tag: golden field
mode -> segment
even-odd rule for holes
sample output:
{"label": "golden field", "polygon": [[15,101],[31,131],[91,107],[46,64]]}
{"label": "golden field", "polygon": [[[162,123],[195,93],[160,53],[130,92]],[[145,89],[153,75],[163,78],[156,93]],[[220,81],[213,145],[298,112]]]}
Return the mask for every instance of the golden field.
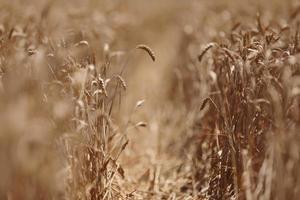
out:
{"label": "golden field", "polygon": [[195,0],[152,0],[89,0],[85,1],[73,0],[0,0],[0,200],[63,199],[111,200],[118,199],[186,199],[210,199],[273,200],[298,199],[300,194],[300,3],[296,0],[281,1]]}

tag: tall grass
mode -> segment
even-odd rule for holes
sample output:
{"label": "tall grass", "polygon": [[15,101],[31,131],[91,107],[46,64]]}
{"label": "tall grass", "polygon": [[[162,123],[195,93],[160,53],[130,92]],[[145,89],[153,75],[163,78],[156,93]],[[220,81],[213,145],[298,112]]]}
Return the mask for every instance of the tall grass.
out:
{"label": "tall grass", "polygon": [[45,26],[15,26],[13,23],[2,25],[0,54],[1,58],[1,100],[0,104],[1,112],[1,164],[0,199],[55,199],[59,198],[74,199],[107,199],[126,198],[126,194],[122,191],[116,179],[124,179],[125,174],[122,166],[118,163],[118,159],[128,143],[126,133],[115,124],[123,94],[126,89],[126,83],[122,76],[123,70],[127,67],[125,62],[111,68],[115,58],[120,60],[121,53],[110,51],[108,44],[100,43],[102,49],[91,43],[96,38],[89,33],[85,36],[82,31],[74,29],[63,37],[51,33],[39,32]]}
{"label": "tall grass", "polygon": [[[199,64],[192,63],[195,67],[185,71],[181,69],[182,77],[191,77],[183,80],[183,87],[191,87],[182,90],[185,98],[186,105],[193,110],[197,109],[194,121],[196,129],[194,129],[195,135],[192,143],[196,145],[193,159],[195,187],[200,198],[217,199],[297,199],[299,195],[299,144],[299,82],[299,27],[292,22],[287,26],[282,26],[275,22],[264,25],[258,15],[256,21],[256,26],[241,24],[236,25],[225,37],[205,47],[198,57]],[[204,93],[208,94],[205,98],[201,98]],[[194,74],[190,74],[189,70]]]}
{"label": "tall grass", "polygon": [[[0,3],[0,199],[183,199],[298,199],[300,195],[300,98],[300,41],[299,24],[300,8],[294,0],[285,2],[277,0],[270,2],[236,1],[200,1],[188,0],[182,3],[171,1],[51,1],[47,0],[27,2],[13,0]],[[144,92],[144,99],[134,104],[140,92],[149,86],[153,88]],[[134,55],[139,50],[150,57],[146,61]],[[143,69],[144,65],[149,66],[148,60],[156,61],[154,68]],[[133,116],[145,102],[147,106],[137,117]],[[150,47],[139,42],[147,42],[161,53],[156,55]],[[133,134],[141,129],[145,128],[142,134]],[[129,103],[123,100],[129,96]],[[259,9],[261,14],[254,15]],[[115,49],[130,49],[120,51]],[[144,121],[138,121],[140,116]]]}

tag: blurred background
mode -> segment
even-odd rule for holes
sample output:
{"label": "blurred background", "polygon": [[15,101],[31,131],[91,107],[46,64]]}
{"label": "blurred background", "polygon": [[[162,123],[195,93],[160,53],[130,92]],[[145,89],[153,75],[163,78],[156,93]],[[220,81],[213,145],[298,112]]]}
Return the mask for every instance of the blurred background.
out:
{"label": "blurred background", "polygon": [[[125,173],[125,178],[119,180],[118,186],[126,191],[123,196],[130,198],[135,193],[140,200],[146,195],[158,194],[158,199],[193,198],[196,188],[191,188],[193,156],[194,147],[193,143],[195,132],[199,132],[194,122],[202,117],[195,113],[201,103],[208,94],[210,89],[209,83],[204,81],[200,84],[192,81],[193,64],[205,46],[211,42],[220,42],[229,37],[229,32],[238,24],[255,24],[258,13],[262,24],[275,23],[282,28],[290,23],[290,17],[299,7],[299,2],[295,0],[282,1],[278,0],[263,1],[213,0],[209,1],[199,0],[155,0],[151,1],[143,0],[90,0],[86,1],[74,0],[70,1],[64,0],[0,0],[0,26],[1,42],[0,65],[1,69],[0,122],[0,178],[0,199],[36,199],[61,198],[65,197],[66,179],[71,179],[72,164],[71,157],[77,157],[76,153],[70,155],[64,138],[73,138],[81,129],[68,122],[73,120],[79,94],[73,85],[67,81],[70,76],[76,81],[77,65],[80,69],[93,64],[99,70],[108,63],[111,77],[125,67],[122,77],[126,82],[127,91],[120,93],[122,100],[120,104],[114,104],[112,122],[118,126],[120,131],[125,130],[129,142],[118,161]],[[138,44],[144,44],[150,47],[156,58],[154,63],[146,52],[135,50]],[[130,120],[133,124],[146,123],[147,127],[139,126],[127,127]],[[82,190],[89,194],[89,186],[84,185]],[[50,87],[55,80],[57,85],[62,85],[63,91],[57,86]],[[197,94],[189,88],[200,87]],[[143,105],[135,109],[136,104],[142,101]],[[78,198],[94,199],[88,195],[83,198],[80,194]],[[180,81],[184,82],[184,89],[180,89]],[[106,60],[108,51],[112,59]],[[82,76],[86,71],[78,71]],[[68,193],[73,192],[69,185]],[[204,70],[206,66],[199,66]]]}

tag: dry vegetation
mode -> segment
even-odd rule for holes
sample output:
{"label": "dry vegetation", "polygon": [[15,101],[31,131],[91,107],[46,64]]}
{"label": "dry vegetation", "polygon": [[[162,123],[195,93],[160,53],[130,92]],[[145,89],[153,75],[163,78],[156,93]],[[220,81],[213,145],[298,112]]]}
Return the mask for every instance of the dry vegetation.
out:
{"label": "dry vegetation", "polygon": [[47,0],[27,2],[16,0],[0,1],[0,199],[194,199],[243,199],[247,200],[296,199],[300,196],[300,4],[295,1],[222,1],[214,0],[209,2],[190,0],[183,2],[170,0],[149,2],[132,0],[122,1],[53,1]]}

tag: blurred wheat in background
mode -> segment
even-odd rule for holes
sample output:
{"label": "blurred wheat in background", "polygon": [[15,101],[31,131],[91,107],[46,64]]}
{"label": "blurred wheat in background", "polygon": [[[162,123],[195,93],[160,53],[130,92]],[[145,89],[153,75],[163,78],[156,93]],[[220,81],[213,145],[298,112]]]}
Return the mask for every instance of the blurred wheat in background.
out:
{"label": "blurred wheat in background", "polygon": [[0,0],[0,199],[16,200],[47,199],[203,199],[279,200],[292,199],[297,200],[300,196],[300,3],[295,0],[252,1],[222,0],[205,1],[191,0],[182,1],[172,0],[159,1],[133,0],[96,0],[80,1],[54,0],[10,1]]}

